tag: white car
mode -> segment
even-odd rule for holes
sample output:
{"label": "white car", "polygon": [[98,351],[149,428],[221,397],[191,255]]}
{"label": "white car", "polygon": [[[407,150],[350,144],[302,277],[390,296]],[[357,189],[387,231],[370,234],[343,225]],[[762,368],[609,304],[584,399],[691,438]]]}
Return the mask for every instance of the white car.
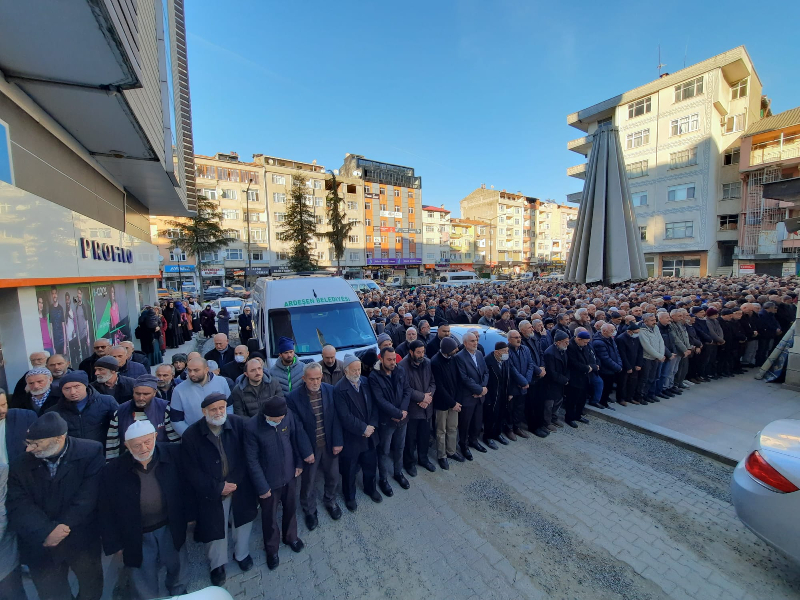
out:
{"label": "white car", "polygon": [[800,472],[800,420],[782,419],[770,423],[757,434],[750,452],[736,467],[733,474],[731,488],[732,499],[738,517],[747,527],[768,544],[800,564]]}
{"label": "white car", "polygon": [[243,310],[244,302],[242,299],[233,297],[225,297],[218,299],[211,302],[211,307],[215,314],[218,314],[222,307],[226,308],[229,314],[229,321],[238,321],[239,316]]}

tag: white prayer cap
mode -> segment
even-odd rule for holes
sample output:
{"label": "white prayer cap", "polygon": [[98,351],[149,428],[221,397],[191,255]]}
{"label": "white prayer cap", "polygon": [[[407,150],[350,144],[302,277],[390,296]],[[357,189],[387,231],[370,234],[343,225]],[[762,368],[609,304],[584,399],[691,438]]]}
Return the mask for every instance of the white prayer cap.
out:
{"label": "white prayer cap", "polygon": [[150,421],[145,419],[146,420],[136,420],[128,427],[125,433],[125,439],[126,441],[151,434],[156,433],[156,431],[153,425]]}

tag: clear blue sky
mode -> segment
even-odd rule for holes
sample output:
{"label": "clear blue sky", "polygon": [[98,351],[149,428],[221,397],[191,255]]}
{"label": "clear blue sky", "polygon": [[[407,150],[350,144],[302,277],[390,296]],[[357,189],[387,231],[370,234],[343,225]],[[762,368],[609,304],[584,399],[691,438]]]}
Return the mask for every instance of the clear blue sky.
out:
{"label": "clear blue sky", "polygon": [[195,149],[200,154],[235,151],[246,161],[256,152],[322,164],[329,169],[340,168],[345,153],[361,154],[369,158],[414,167],[423,182],[423,203],[444,206],[458,214],[458,201],[482,183],[564,203],[566,194],[581,190],[581,181],[565,176],[566,167],[581,163],[584,157],[566,150],[566,143],[581,133],[566,125],[566,115],[657,78],[658,43],[669,73],[691,64],[745,44],[776,113],[800,105],[800,47],[795,20],[784,9],[745,2],[708,3],[704,2],[617,3],[448,0],[393,2],[291,2],[190,0],[186,5]]}

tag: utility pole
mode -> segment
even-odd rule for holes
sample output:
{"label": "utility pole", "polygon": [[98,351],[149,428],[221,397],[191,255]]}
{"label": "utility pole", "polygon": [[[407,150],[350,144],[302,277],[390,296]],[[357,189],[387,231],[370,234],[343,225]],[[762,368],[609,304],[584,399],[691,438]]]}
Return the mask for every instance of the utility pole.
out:
{"label": "utility pole", "polygon": [[249,274],[252,267],[251,240],[251,224],[249,204],[249,192],[252,182],[252,177],[250,177],[248,181],[248,185],[245,191],[245,200],[247,235],[247,265],[245,268],[245,289],[250,290],[249,279]]}
{"label": "utility pole", "polygon": [[176,244],[175,250],[177,254],[178,269],[180,298],[183,299],[182,271],[181,260],[182,250],[178,244],[180,241],[180,237]]}

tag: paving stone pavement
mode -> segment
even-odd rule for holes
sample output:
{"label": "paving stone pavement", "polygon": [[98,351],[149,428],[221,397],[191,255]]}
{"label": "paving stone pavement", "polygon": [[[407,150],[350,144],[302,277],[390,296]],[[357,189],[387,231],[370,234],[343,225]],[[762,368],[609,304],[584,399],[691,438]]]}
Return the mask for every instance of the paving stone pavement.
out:
{"label": "paving stone pavement", "polygon": [[[307,548],[297,555],[284,545],[280,550],[281,565],[274,571],[267,570],[258,519],[251,544],[256,567],[243,574],[234,563],[228,566],[227,590],[238,600],[254,598],[422,598],[687,599],[800,598],[800,571],[738,523],[729,498],[730,468],[660,440],[590,417],[591,423],[574,430],[566,428],[544,439],[521,440],[486,454],[475,453],[476,461],[431,474],[422,469],[407,492],[395,486],[395,495],[376,505],[359,491],[357,512],[335,522],[320,508],[320,528],[308,533],[299,517],[299,532]],[[193,590],[210,584],[199,544],[190,544]]]}

